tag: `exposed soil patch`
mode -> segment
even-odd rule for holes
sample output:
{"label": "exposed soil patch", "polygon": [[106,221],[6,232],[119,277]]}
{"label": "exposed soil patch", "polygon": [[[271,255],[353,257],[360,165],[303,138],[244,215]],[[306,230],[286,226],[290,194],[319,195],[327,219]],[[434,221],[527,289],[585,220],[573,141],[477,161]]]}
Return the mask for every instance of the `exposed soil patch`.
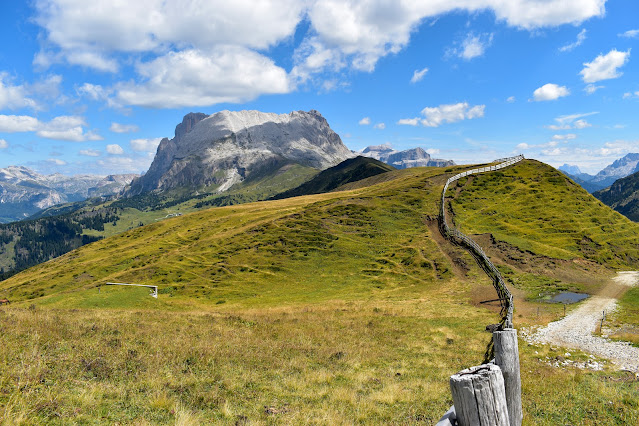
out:
{"label": "exposed soil patch", "polygon": [[506,265],[520,272],[542,274],[566,282],[578,282],[586,285],[586,291],[592,295],[609,283],[611,274],[610,270],[595,262],[583,259],[564,260],[536,254],[532,252],[523,250],[506,242],[497,240],[489,233],[470,236],[482,247],[495,265]]}
{"label": "exposed soil patch", "polygon": [[427,216],[425,222],[433,239],[437,244],[442,252],[450,261],[453,267],[455,274],[458,275],[467,277],[471,269],[471,265],[464,259],[465,251],[461,248],[453,245],[442,236],[439,227],[439,220],[435,217]]}
{"label": "exposed soil patch", "polygon": [[474,306],[481,306],[499,314],[501,307],[500,302],[495,300],[498,296],[492,283],[479,268],[475,260],[462,248],[451,243],[443,237],[439,229],[439,223],[437,218],[427,217],[426,223],[434,240],[438,245],[442,253],[444,253],[450,261],[456,275],[468,277],[470,271],[474,268],[480,271],[479,276],[482,278],[473,284],[470,296],[471,302]]}

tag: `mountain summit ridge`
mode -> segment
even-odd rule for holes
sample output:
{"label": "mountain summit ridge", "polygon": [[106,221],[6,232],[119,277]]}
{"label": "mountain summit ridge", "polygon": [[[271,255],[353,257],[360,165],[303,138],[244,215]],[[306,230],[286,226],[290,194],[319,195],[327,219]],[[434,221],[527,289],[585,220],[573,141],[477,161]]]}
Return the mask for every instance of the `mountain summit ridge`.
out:
{"label": "mountain summit ridge", "polygon": [[137,176],[137,174],[103,175],[81,175],[67,176],[59,173],[44,175],[23,166],[9,166],[0,170],[0,223],[22,220],[46,208],[62,203],[82,200],[93,197],[115,194],[119,192]]}
{"label": "mountain summit ridge", "polygon": [[595,175],[581,172],[577,166],[565,164],[558,169],[568,176],[591,193],[598,191],[611,186],[616,181],[639,171],[639,153],[628,153],[607,166]]}
{"label": "mountain summit ridge", "polygon": [[435,159],[431,158],[430,154],[420,147],[410,149],[402,151],[398,151],[394,149],[388,144],[367,146],[360,154],[360,155],[376,159],[394,167],[400,169],[415,167],[447,167],[455,165],[455,162],[451,160]]}
{"label": "mountain summit ridge", "polygon": [[184,186],[196,187],[200,186],[217,185],[217,192],[223,192],[264,167],[275,169],[287,164],[294,163],[322,170],[335,165],[354,155],[342,142],[339,136],[332,130],[323,116],[315,110],[307,111],[294,111],[288,114],[266,113],[253,110],[234,111],[224,110],[208,116],[201,113],[188,113],[177,127],[173,139],[164,138],[160,143],[155,157],[147,173],[134,181],[124,195],[134,195],[155,190],[163,190]]}

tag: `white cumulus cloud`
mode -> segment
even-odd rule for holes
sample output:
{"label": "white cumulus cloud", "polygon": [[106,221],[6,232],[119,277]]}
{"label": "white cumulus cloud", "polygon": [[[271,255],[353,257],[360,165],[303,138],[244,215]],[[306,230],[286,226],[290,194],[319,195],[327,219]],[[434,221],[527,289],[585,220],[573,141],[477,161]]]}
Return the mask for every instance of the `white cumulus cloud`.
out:
{"label": "white cumulus cloud", "polygon": [[0,109],[18,109],[24,107],[36,107],[36,102],[27,96],[28,90],[24,85],[11,85],[8,81],[8,74],[4,72],[0,72]]}
{"label": "white cumulus cloud", "polygon": [[137,66],[137,71],[145,79],[140,83],[122,83],[117,86],[117,97],[123,104],[161,108],[176,108],[188,106],[207,106],[225,102],[237,103],[249,101],[262,94],[288,93],[292,88],[285,70],[275,65],[271,59],[248,49],[228,46],[214,49],[208,52],[193,50],[173,52]]}
{"label": "white cumulus cloud", "polygon": [[102,154],[101,153],[99,150],[91,149],[86,149],[84,150],[80,150],[78,153],[79,155],[91,157],[98,157]]}
{"label": "white cumulus cloud", "polygon": [[429,70],[430,69],[426,67],[420,70],[415,70],[412,77],[410,81],[412,83],[416,83],[422,80],[426,74]]}
{"label": "white cumulus cloud", "polygon": [[[34,63],[43,67],[62,62],[103,72],[121,72],[122,68],[145,58],[135,69],[137,73],[131,80],[117,84],[98,93],[99,85],[83,87],[85,94],[106,101],[110,106],[137,105],[158,108],[211,105],[222,102],[244,102],[265,94],[288,93],[300,82],[313,81],[313,76],[326,71],[336,72],[346,67],[365,72],[373,71],[379,59],[399,52],[408,45],[412,34],[424,20],[450,13],[491,11],[497,20],[509,26],[529,30],[566,24],[578,24],[605,13],[605,0],[455,0],[443,1],[309,0],[208,0],[139,0],[134,2],[93,0],[88,8],[86,0],[34,0],[35,23],[40,26],[43,50],[37,54]],[[302,27],[308,28],[293,59],[294,66],[289,75],[269,57],[270,48],[290,42]],[[469,59],[482,55],[491,40],[491,35],[471,35],[458,46],[461,57]]]}
{"label": "white cumulus cloud", "polygon": [[[605,0],[552,0],[548,1],[532,0],[512,0],[506,1],[484,0],[414,1],[391,2],[356,0],[346,2],[342,0],[325,0],[312,3],[308,12],[309,19],[321,42],[326,46],[336,48],[347,58],[353,68],[371,72],[380,58],[401,51],[410,42],[410,34],[425,18],[434,17],[454,11],[476,12],[486,10],[491,10],[499,21],[504,21],[510,26],[531,30],[543,27],[560,25],[568,23],[577,24],[595,16],[602,16],[605,12]],[[482,54],[490,37],[486,38],[471,36],[465,45],[457,46],[458,54],[467,59],[473,58]]]}
{"label": "white cumulus cloud", "polygon": [[130,140],[130,145],[132,150],[138,152],[155,152],[158,146],[162,139],[163,138],[141,138],[137,139]]}
{"label": "white cumulus cloud", "polygon": [[448,50],[447,54],[457,56],[465,60],[469,60],[483,55],[487,47],[491,45],[493,38],[493,34],[488,34],[476,35],[472,33],[467,35],[465,39],[457,46]]}
{"label": "white cumulus cloud", "polygon": [[36,131],[40,127],[40,122],[36,118],[29,116],[4,115],[0,115],[0,132],[9,132],[7,133]]}
{"label": "white cumulus cloud", "polygon": [[358,124],[361,125],[370,125],[371,121],[370,122],[370,117],[365,117],[361,119]]}
{"label": "white cumulus cloud", "polygon": [[630,55],[630,50],[625,52],[614,49],[605,55],[598,55],[593,61],[588,63],[584,63],[584,68],[580,73],[585,83],[595,83],[602,80],[618,78],[623,74],[618,69],[626,63]]}
{"label": "white cumulus cloud", "polygon": [[580,33],[577,36],[577,40],[574,42],[563,46],[559,48],[559,51],[563,52],[570,51],[577,47],[581,45],[586,38],[586,29],[582,29]]}
{"label": "white cumulus cloud", "polygon": [[598,114],[600,112],[590,112],[588,113],[581,113],[565,115],[560,116],[554,119],[559,124],[548,125],[544,127],[553,130],[559,130],[582,129],[587,128],[593,126],[582,118]]}
{"label": "white cumulus cloud", "polygon": [[124,153],[123,149],[120,145],[116,144],[108,144],[106,147],[106,152],[109,154],[116,155],[120,155]]}
{"label": "white cumulus cloud", "polygon": [[554,140],[563,141],[569,140],[576,139],[577,135],[575,134],[563,134],[561,135],[557,134],[552,136]]}
{"label": "white cumulus cloud", "polygon": [[[108,58],[97,52],[89,51],[68,51],[66,54],[66,59],[69,64],[76,65],[104,72],[109,72],[113,73],[118,72],[119,66],[116,60]],[[50,61],[55,62],[55,58],[51,58]]]}
{"label": "white cumulus cloud", "polygon": [[607,142],[600,148],[596,150],[593,154],[597,155],[606,156],[619,156],[624,155],[630,152],[636,152],[637,141],[632,142],[623,140],[615,140],[617,141]]}
{"label": "white cumulus cloud", "polygon": [[402,119],[398,120],[397,124],[402,125],[408,125],[415,126],[419,125],[420,121],[420,119],[418,118],[411,118],[409,119]]}
{"label": "white cumulus cloud", "polygon": [[49,45],[54,46],[70,61],[104,71],[115,69],[112,52],[154,52],[188,45],[199,50],[221,45],[232,45],[264,50],[291,37],[302,20],[308,19],[314,33],[327,48],[336,48],[350,59],[353,66],[360,69],[370,69],[380,57],[397,52],[408,44],[411,32],[425,19],[456,11],[475,12],[485,10],[493,11],[498,21],[505,21],[508,25],[529,30],[568,23],[577,24],[605,13],[604,0],[511,0],[506,2],[491,0],[409,1],[392,3],[363,0],[342,1],[338,0],[308,1],[289,0],[235,1],[213,0],[202,2],[183,0],[141,0],[134,2],[117,2],[109,0],[93,0],[89,9],[84,0],[36,0],[35,5],[37,13],[36,21],[43,29]]}
{"label": "white cumulus cloud", "polygon": [[592,127],[592,124],[588,123],[586,120],[580,119],[578,120],[577,120],[573,123],[573,127],[576,129],[582,129],[590,127]]}
{"label": "white cumulus cloud", "polygon": [[561,97],[569,96],[570,92],[565,86],[561,86],[552,83],[548,83],[536,89],[533,93],[533,97],[534,101],[542,101],[555,100]]}
{"label": "white cumulus cloud", "polygon": [[9,147],[9,143],[5,140],[4,139],[0,139],[0,149],[7,149]]}
{"label": "white cumulus cloud", "polygon": [[453,123],[468,119],[480,118],[484,116],[485,105],[470,106],[467,102],[453,104],[443,104],[436,107],[426,107],[421,112],[422,118],[399,119],[398,124],[407,125],[416,125],[420,122],[423,126],[430,127],[437,127],[445,123]]}
{"label": "white cumulus cloud", "polygon": [[82,117],[72,116],[59,116],[54,118],[48,122],[41,122],[37,118],[29,116],[0,115],[0,132],[6,132],[10,133],[19,132],[35,132],[38,136],[49,139],[77,142],[102,140],[102,137],[91,131],[85,132],[83,128],[86,124]]}
{"label": "white cumulus cloud", "polygon": [[58,166],[62,166],[67,165],[67,162],[63,160],[55,158],[50,158],[45,161]]}
{"label": "white cumulus cloud", "polygon": [[136,132],[140,129],[137,125],[129,124],[122,124],[114,122],[112,122],[110,127],[110,131],[116,133],[127,133]]}
{"label": "white cumulus cloud", "polygon": [[294,0],[267,0],[256,2],[249,0],[237,0],[231,1],[214,0],[203,2],[182,0],[141,0],[133,2],[122,2],[107,0],[93,0],[89,8],[84,0],[37,0],[35,4],[37,12],[36,22],[44,28],[48,41],[59,48],[69,62],[92,67],[102,71],[112,71],[115,60],[107,55],[111,52],[144,52],[155,51],[177,46],[211,47],[220,44],[235,44],[260,49],[265,49],[292,35],[303,14],[305,3]]}
{"label": "white cumulus cloud", "polygon": [[382,130],[386,128],[385,123],[378,123],[373,126],[375,129]]}
{"label": "white cumulus cloud", "polygon": [[78,142],[102,140],[102,137],[93,132],[85,132],[82,126],[86,126],[85,120],[81,117],[75,116],[59,116],[46,123],[41,123],[38,127],[36,134],[41,137],[49,139],[69,141],[74,142]]}
{"label": "white cumulus cloud", "polygon": [[78,94],[85,96],[92,100],[106,100],[114,91],[110,89],[107,89],[100,85],[96,85],[89,83],[85,83],[77,89]]}
{"label": "white cumulus cloud", "polygon": [[598,89],[604,88],[606,86],[600,86],[592,84],[588,84],[584,89],[585,92],[590,95],[591,94],[595,93]]}
{"label": "white cumulus cloud", "polygon": [[623,33],[619,34],[619,36],[630,38],[635,38],[639,37],[639,29],[633,29],[635,30],[630,30],[626,31]]}

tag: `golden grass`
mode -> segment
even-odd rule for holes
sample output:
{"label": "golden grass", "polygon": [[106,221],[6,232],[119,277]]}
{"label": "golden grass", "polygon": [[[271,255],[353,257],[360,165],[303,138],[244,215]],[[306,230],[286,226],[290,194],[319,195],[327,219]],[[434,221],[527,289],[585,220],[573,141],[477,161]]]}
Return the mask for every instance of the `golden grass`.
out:
{"label": "golden grass", "polygon": [[[439,193],[445,179],[442,169],[410,169],[372,178],[378,185],[353,187],[348,191],[201,211],[140,228],[87,246],[0,283],[0,296],[8,296],[16,303],[0,309],[0,417],[5,424],[121,423],[126,424],[408,424],[436,422],[452,403],[448,386],[449,375],[481,362],[490,336],[484,332],[485,325],[497,322],[497,312],[478,304],[490,284],[469,255],[442,242],[429,218],[437,216]],[[620,381],[614,374],[555,369],[539,361],[550,349],[520,344],[526,424],[637,424],[639,393],[635,384]],[[522,248],[551,246],[564,239],[544,239],[539,232],[516,234],[512,215],[492,224],[497,233]],[[613,247],[600,243],[602,259],[614,252],[612,267],[632,260],[634,239],[627,237]],[[107,281],[141,282],[160,286],[160,298],[153,300],[145,289],[97,287]],[[573,247],[556,246],[555,255],[597,256],[597,245],[574,251]],[[461,213],[457,219],[468,229],[482,230],[490,221]],[[516,312],[515,324],[538,322],[531,311]],[[531,175],[533,165],[550,174],[543,166],[529,162],[513,167]],[[598,211],[587,197],[580,202]],[[525,195],[520,202],[523,209],[529,200]],[[632,231],[637,225],[621,224]],[[545,316],[559,315],[556,308]]]}
{"label": "golden grass", "polygon": [[[458,318],[446,304],[444,295],[433,294],[429,300],[413,301],[398,304],[385,302],[337,302],[299,307],[218,312],[176,313],[158,311],[6,308],[0,311],[2,357],[0,367],[4,373],[0,383],[3,422],[22,417],[41,422],[86,422],[92,419],[110,423],[234,422],[243,419],[258,424],[272,422],[349,423],[358,418],[370,422],[409,422],[414,414],[434,419],[450,402],[446,377],[465,366],[480,361],[488,335],[482,333],[483,324],[494,320],[491,312],[467,307],[463,318]],[[450,344],[448,327],[465,331],[455,337],[464,345]]]}

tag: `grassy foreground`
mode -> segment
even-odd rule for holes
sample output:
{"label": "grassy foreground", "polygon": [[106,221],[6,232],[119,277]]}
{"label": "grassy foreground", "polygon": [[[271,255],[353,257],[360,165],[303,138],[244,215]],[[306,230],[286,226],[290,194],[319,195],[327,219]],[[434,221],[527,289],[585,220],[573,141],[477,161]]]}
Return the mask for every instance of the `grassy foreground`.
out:
{"label": "grassy foreground", "polygon": [[[496,309],[477,302],[495,297],[490,283],[467,253],[442,241],[434,221],[443,182],[455,169],[410,169],[378,175],[341,192],[213,209],[158,222],[87,246],[0,282],[0,297],[9,297],[14,304],[0,308],[0,415],[5,424],[123,423],[128,424],[351,424],[355,423],[432,424],[452,404],[447,378],[458,370],[481,363],[489,337],[484,326],[497,321]],[[564,353],[520,343],[525,424],[639,424],[639,387],[622,374],[554,368],[539,360]],[[528,187],[505,193],[495,182],[482,186],[460,204],[452,204],[465,232],[492,232],[519,250],[530,250],[532,258],[551,256],[552,263],[587,261],[606,271],[608,257],[613,267],[633,267],[637,241],[620,233],[610,236],[595,225],[578,232],[560,231],[551,239],[533,227],[513,226],[520,212],[469,215],[489,199],[503,197],[492,209],[507,207],[505,200],[531,214]],[[569,231],[581,214],[553,216],[567,197],[581,197],[582,209],[602,215],[611,212],[593,198],[549,181],[553,169],[528,161],[502,173],[525,174],[515,185],[538,179],[550,228]],[[101,287],[107,281],[158,284],[159,299],[150,298],[146,289]],[[605,226],[625,226],[631,235],[639,229],[613,212]],[[524,310],[516,310],[515,324],[534,323],[537,319]],[[521,264],[509,262],[515,278],[523,276]],[[594,240],[582,250],[576,235]],[[535,285],[546,286],[555,281],[536,279]]]}
{"label": "grassy foreground", "polygon": [[[3,310],[0,316],[2,348],[0,390],[0,416],[4,424],[86,424],[90,423],[159,424],[349,424],[358,423],[433,424],[452,402],[447,381],[449,375],[477,362],[488,337],[479,326],[493,317],[485,310],[465,307],[455,308],[446,295],[438,294],[430,298],[399,303],[334,303],[311,306],[222,312],[174,313],[157,311],[18,309]],[[558,369],[539,363],[533,349],[522,344],[521,355],[525,424],[636,424],[639,419],[639,391],[635,383],[626,382],[623,374],[595,373]]]}

